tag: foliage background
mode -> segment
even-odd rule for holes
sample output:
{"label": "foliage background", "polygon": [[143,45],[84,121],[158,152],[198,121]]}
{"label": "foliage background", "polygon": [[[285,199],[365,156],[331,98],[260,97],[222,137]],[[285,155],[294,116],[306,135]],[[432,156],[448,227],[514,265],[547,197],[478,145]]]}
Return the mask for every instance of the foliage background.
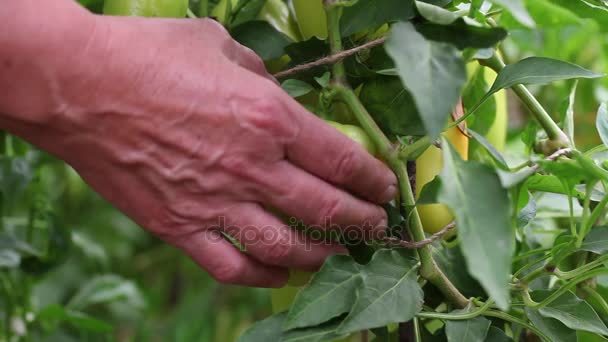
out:
{"label": "foliage background", "polygon": [[[157,341],[232,341],[251,323],[267,316],[270,312],[269,291],[219,285],[178,251],[147,234],[89,189],[67,165],[5,133],[1,133],[0,183],[2,219],[0,230],[0,326],[4,332],[9,325],[15,335],[22,334],[32,341],[127,341],[134,340]],[[584,6],[581,2],[569,0],[525,0],[526,7],[537,23],[537,29],[527,29],[504,13],[499,24],[508,28],[511,36],[505,41],[504,56],[508,63],[532,55],[556,58],[573,62],[591,70],[608,72],[608,12]],[[580,80],[575,108],[575,130],[577,143],[582,149],[596,145],[599,141],[594,124],[599,102],[608,100],[608,80]],[[572,82],[560,82],[550,86],[530,87],[544,105],[557,119],[564,112]],[[510,99],[509,155],[516,159],[522,150],[520,136],[530,121],[516,99]],[[26,274],[14,268],[20,263],[27,265],[27,251],[15,251],[15,241],[8,236],[31,241],[35,248],[53,251],[45,263],[32,265]],[[556,202],[549,199],[541,203],[534,227],[545,227],[547,222],[567,209],[552,206]],[[551,229],[543,228],[536,236],[540,239],[552,239]],[[90,0],[81,2],[98,9],[100,1]],[[608,279],[600,279],[600,283],[608,287]],[[18,318],[8,319],[9,311]],[[32,313],[39,316],[32,324]],[[191,8],[198,8],[194,0]]]}

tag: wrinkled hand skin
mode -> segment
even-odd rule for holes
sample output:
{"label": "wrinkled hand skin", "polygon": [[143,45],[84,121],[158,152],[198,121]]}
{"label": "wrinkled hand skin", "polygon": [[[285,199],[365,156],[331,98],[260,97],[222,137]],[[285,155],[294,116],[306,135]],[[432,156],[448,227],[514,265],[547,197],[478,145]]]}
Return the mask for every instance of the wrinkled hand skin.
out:
{"label": "wrinkled hand skin", "polygon": [[[396,193],[396,179],[389,169],[339,132],[307,111],[282,91],[253,52],[235,42],[219,24],[210,20],[183,20],[104,17],[85,14],[91,23],[87,41],[54,70],[45,70],[45,63],[37,63],[50,96],[42,105],[11,103],[3,111],[44,119],[32,122],[1,117],[0,125],[63,159],[75,168],[96,191],[147,230],[182,250],[220,282],[261,287],[280,287],[287,281],[289,267],[315,271],[329,255],[346,252],[339,244],[321,243],[291,229],[264,208],[270,206],[325,230],[329,225],[379,233],[387,226],[385,212],[378,204],[390,201]],[[221,235],[221,231],[235,238],[248,250],[242,252]]]}

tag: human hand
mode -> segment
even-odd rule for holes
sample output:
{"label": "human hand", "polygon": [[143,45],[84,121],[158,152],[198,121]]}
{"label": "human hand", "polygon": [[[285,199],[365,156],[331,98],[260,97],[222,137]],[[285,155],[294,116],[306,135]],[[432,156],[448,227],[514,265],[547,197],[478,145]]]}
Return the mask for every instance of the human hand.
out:
{"label": "human hand", "polygon": [[[38,144],[58,155],[72,165],[94,189],[144,228],[181,249],[219,281],[250,286],[279,287],[286,283],[289,268],[316,270],[330,254],[346,252],[338,243],[322,243],[292,229],[264,208],[269,205],[320,229],[327,229],[329,225],[380,233],[386,228],[386,214],[378,204],[390,201],[396,193],[396,178],[388,168],[338,131],[307,111],[283,91],[266,71],[262,62],[252,51],[236,43],[220,25],[210,20],[189,20],[95,17],[95,28],[87,46],[78,56],[78,62],[61,82],[57,107],[62,109],[52,128],[38,138]],[[221,231],[237,239],[248,251],[244,254],[222,236]]]}

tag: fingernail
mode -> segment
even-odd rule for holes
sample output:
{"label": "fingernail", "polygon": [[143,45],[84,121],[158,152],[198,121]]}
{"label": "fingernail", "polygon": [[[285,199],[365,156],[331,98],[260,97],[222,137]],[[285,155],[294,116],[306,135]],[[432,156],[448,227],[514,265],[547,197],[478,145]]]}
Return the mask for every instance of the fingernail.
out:
{"label": "fingernail", "polygon": [[382,203],[386,203],[389,202],[394,199],[397,193],[397,187],[394,185],[390,185],[385,191],[381,197],[380,196],[380,200]]}

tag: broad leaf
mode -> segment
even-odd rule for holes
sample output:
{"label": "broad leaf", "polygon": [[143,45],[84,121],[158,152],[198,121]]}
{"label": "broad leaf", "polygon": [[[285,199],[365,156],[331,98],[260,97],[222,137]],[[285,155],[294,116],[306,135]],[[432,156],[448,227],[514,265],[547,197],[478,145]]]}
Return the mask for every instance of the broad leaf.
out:
{"label": "broad leaf", "polygon": [[605,0],[579,0],[591,7],[597,9],[608,11],[608,2]]}
{"label": "broad leaf", "polygon": [[489,154],[498,164],[502,169],[509,170],[508,166],[506,162],[502,156],[491,143],[490,143],[481,135],[477,133],[470,129],[467,131],[475,141],[477,141]]}
{"label": "broad leaf", "polygon": [[399,20],[403,21],[407,21],[415,16],[414,4],[414,0],[359,0],[355,5],[344,8],[342,16],[340,20],[341,26],[341,32],[342,36],[347,36],[368,29],[377,28],[386,23]]}
{"label": "broad leaf", "polygon": [[291,39],[278,31],[268,23],[264,21],[248,21],[236,27],[231,31],[233,38],[245,46],[250,48],[264,60],[271,60],[282,56],[285,52],[285,48],[292,43]]}
{"label": "broad leaf", "polygon": [[515,85],[522,84],[546,84],[554,81],[581,78],[594,78],[603,77],[604,74],[594,72],[571,63],[544,57],[529,57],[513,64],[507,65],[498,75],[497,79],[484,99],[490,96],[499,90],[509,88]]}
{"label": "broad leaf", "polygon": [[296,98],[307,94],[314,90],[314,87],[307,83],[296,79],[288,79],[281,84],[282,89],[286,91],[290,96]]}
{"label": "broad leaf", "polygon": [[[470,76],[462,94],[462,100],[466,112],[468,112],[485,96],[490,86],[485,79],[490,78],[489,83],[495,79],[489,77],[490,69],[474,64],[471,66],[470,64],[466,66]],[[493,126],[496,119],[497,103],[498,96],[493,96],[483,103],[476,111],[476,115],[467,119],[468,128],[482,135],[486,135]]]}
{"label": "broad leaf", "polygon": [[41,321],[50,322],[54,321],[59,322],[66,322],[79,329],[92,332],[111,332],[113,329],[112,325],[89,316],[81,312],[66,309],[56,304],[48,306],[37,313],[36,319]]}
{"label": "broad leaf", "polygon": [[284,329],[292,329],[301,327],[312,326],[325,322],[344,313],[349,312],[353,305],[356,294],[356,289],[361,283],[360,266],[351,257],[343,255],[337,255],[328,259],[317,274],[312,279],[310,285],[299,292],[286,318]]}
{"label": "broad leaf", "polygon": [[336,340],[345,336],[335,333],[341,321],[337,319],[327,323],[314,327],[283,332],[281,328],[285,323],[287,313],[283,312],[271,316],[263,320],[257,322],[250,327],[239,337],[238,342],[315,342]]}
{"label": "broad leaf", "polygon": [[604,226],[605,227],[596,227],[591,230],[585,239],[580,249],[586,251],[602,255],[603,254],[608,253],[608,227]]}
{"label": "broad leaf", "polygon": [[556,319],[548,317],[545,317],[537,310],[526,308],[525,311],[528,318],[533,324],[534,326],[550,338],[552,342],[577,342],[577,338],[575,330],[570,329]]}
{"label": "broad leaf", "polygon": [[608,107],[606,103],[602,103],[599,108],[597,113],[596,124],[597,129],[601,139],[605,146],[608,146]]}
{"label": "broad leaf", "polygon": [[468,25],[463,19],[459,19],[448,25],[429,23],[424,23],[416,26],[417,31],[430,40],[452,44],[459,49],[472,48],[480,49],[492,47],[507,37],[507,31],[502,28],[491,28]]}
{"label": "broad leaf", "polygon": [[423,124],[418,114],[415,103],[409,91],[403,88],[403,84],[398,77],[381,76],[373,80],[365,83],[360,94],[360,99],[367,109],[384,132],[390,136],[407,135],[423,136],[426,132]]}
{"label": "broad leaf", "polygon": [[509,342],[513,341],[513,339],[505,334],[505,332],[497,327],[491,326],[486,337],[486,338],[485,342]]}
{"label": "broad leaf", "polygon": [[[534,19],[536,24],[536,29],[559,29],[565,26],[576,25],[581,25],[582,21],[581,18],[569,10],[552,2],[552,0],[524,0],[527,8],[530,14]],[[509,13],[505,13],[500,20],[500,24],[511,29],[517,29],[526,28],[514,16]]]}
{"label": "broad leaf", "polygon": [[519,22],[527,27],[531,28],[535,27],[535,22],[527,11],[523,4],[521,0],[489,0],[497,5],[501,6],[508,10]]}
{"label": "broad leaf", "polygon": [[442,145],[444,167],[441,174],[442,184],[439,200],[447,205],[454,214],[461,241],[461,245],[471,275],[479,281],[487,292],[496,302],[501,309],[507,309],[509,305],[509,295],[508,284],[510,279],[513,241],[509,215],[510,207],[507,192],[502,186],[499,177],[491,168],[476,162],[464,162],[448,142],[444,140]]}
{"label": "broad leaf", "polygon": [[411,93],[423,123],[431,139],[437,138],[445,126],[449,114],[457,103],[460,96],[460,91],[466,79],[466,72],[463,60],[456,48],[447,44],[428,41],[419,33],[415,29],[411,23],[398,23],[392,26],[392,31],[386,44],[386,49],[389,55],[395,62],[398,73],[404,85]]}
{"label": "broad leaf", "polygon": [[[603,335],[608,335],[608,328],[589,304],[570,292],[566,292],[557,299],[546,306],[538,310],[543,317],[553,318],[558,320],[570,329],[586,331]],[[541,301],[547,297],[552,293],[549,291],[536,291],[531,294],[534,300]]]}
{"label": "broad leaf", "polygon": [[422,309],[423,297],[423,292],[417,281],[417,265],[415,261],[405,257],[397,250],[380,250],[375,254],[370,263],[363,268],[363,283],[357,290],[357,298],[349,314],[339,328],[339,333],[346,333],[384,326],[390,323],[406,322],[410,320]]}
{"label": "broad leaf", "polygon": [[[448,320],[446,323],[446,333],[448,342],[485,342],[491,323],[489,320],[483,317],[475,317],[477,318],[462,321],[458,320]],[[462,309],[458,311],[453,311],[456,313],[463,312]]]}
{"label": "broad leaf", "polygon": [[447,25],[452,23],[461,17],[458,14],[438,6],[420,1],[415,1],[416,7],[421,16],[432,23],[436,23],[442,25]]}
{"label": "broad leaf", "polygon": [[123,279],[122,277],[115,275],[103,275],[91,279],[81,287],[77,293],[72,297],[66,306],[71,309],[81,310],[86,308],[91,305],[120,301],[124,303],[128,303],[130,307],[142,307],[145,305],[142,293],[132,281]]}
{"label": "broad leaf", "polygon": [[259,13],[262,9],[266,3],[266,0],[240,0],[237,6],[233,7],[236,9],[239,9],[234,15],[232,22],[230,24],[231,27],[235,27],[242,24],[256,19]]}

